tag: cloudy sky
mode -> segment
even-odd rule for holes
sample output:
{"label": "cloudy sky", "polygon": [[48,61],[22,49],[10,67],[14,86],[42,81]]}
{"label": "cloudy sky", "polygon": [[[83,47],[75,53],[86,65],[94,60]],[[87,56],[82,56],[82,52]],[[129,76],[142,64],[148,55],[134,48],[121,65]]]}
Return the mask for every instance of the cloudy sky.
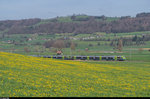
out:
{"label": "cloudy sky", "polygon": [[129,16],[134,16],[138,13],[145,12],[150,12],[150,0],[0,0],[0,20],[10,20],[19,19],[36,18],[40,18],[44,19],[51,18],[58,16],[66,16],[74,14],[80,14],[95,15],[99,16],[103,15],[108,16],[126,16],[131,15]]}

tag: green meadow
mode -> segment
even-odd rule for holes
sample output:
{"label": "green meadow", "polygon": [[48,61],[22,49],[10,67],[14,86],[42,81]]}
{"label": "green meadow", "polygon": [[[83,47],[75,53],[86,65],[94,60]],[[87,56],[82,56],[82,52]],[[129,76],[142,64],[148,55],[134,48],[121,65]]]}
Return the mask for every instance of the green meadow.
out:
{"label": "green meadow", "polygon": [[130,62],[126,61],[122,62],[112,61],[111,62],[107,61],[75,61],[59,60],[40,58],[9,53],[1,52],[0,53],[0,97],[149,97],[150,95],[150,62],[144,62],[138,61],[134,62],[130,61]]}
{"label": "green meadow", "polygon": [[[150,95],[150,41],[145,41],[144,44],[139,45],[135,45],[123,46],[122,51],[120,52],[112,46],[110,46],[111,41],[115,38],[130,37],[134,37],[135,35],[138,37],[142,37],[142,35],[149,35],[149,31],[144,32],[121,33],[115,34],[98,33],[88,34],[79,34],[77,35],[72,33],[40,35],[36,34],[20,34],[6,35],[0,39],[0,97],[149,97]],[[74,51],[69,48],[62,48],[63,55],[85,55],[90,56],[112,55],[125,56],[127,60],[125,61],[83,61],[61,60],[57,60],[46,58],[39,58],[28,56],[31,55],[56,55],[56,48],[46,48],[42,45],[47,41],[52,40],[56,40],[70,37],[75,39],[67,39],[63,41],[68,42],[73,42],[77,44]],[[90,37],[96,37],[89,40],[82,40],[83,38],[87,38]],[[107,40],[95,40],[98,35],[101,39],[102,38]],[[0,37],[4,36],[1,32]],[[29,51],[24,50],[26,47]],[[60,21],[64,21],[61,18]]]}

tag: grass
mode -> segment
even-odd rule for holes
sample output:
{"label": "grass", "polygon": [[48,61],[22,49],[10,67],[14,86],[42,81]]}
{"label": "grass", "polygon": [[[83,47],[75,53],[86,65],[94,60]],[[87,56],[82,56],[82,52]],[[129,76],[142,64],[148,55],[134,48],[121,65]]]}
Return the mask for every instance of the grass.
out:
{"label": "grass", "polygon": [[[138,36],[142,36],[142,34],[149,34],[150,31],[143,32],[121,33],[116,33],[116,37],[114,34],[99,33],[99,32],[91,34],[80,34],[76,35],[72,33],[58,34],[41,35],[33,34],[23,34],[5,35],[5,37],[0,39],[0,50],[3,51],[24,54],[22,55],[0,52],[0,97],[60,97],[64,96],[68,97],[72,97],[76,96],[81,97],[127,97],[150,97],[150,61],[150,53],[147,49],[140,52],[138,49],[141,48],[150,48],[150,41],[145,41],[146,45],[138,46],[123,46],[123,53],[104,53],[107,52],[114,52],[119,51],[110,46],[109,47],[110,41],[85,41],[73,40],[69,40],[78,44],[75,51],[71,51],[70,48],[64,48],[63,51],[64,55],[91,55],[95,56],[106,55],[122,55],[126,57],[127,61],[122,62],[110,61],[112,62],[104,61],[75,61],[57,60],[38,58],[33,57],[25,56],[24,55],[55,55],[56,53],[51,49],[45,48],[43,53],[35,52],[35,49],[42,50],[44,42],[48,41],[48,39],[54,39],[54,40],[66,37],[85,38],[90,36],[95,37],[101,34],[101,38],[110,39],[124,37]],[[71,22],[70,17],[66,19],[62,17],[57,21],[64,22]],[[26,44],[28,45],[17,45],[8,43],[9,40],[15,40],[16,43]],[[32,52],[26,53],[25,54],[24,47],[28,47]],[[44,20],[36,25],[42,24],[46,22],[50,22],[50,20]],[[32,41],[27,41],[26,38],[32,38]],[[87,53],[84,48],[88,48],[89,50]],[[37,43],[41,43],[41,45],[33,45]],[[90,43],[94,46],[89,46]],[[0,36],[2,38],[2,31]],[[101,44],[98,46],[98,42]]]}
{"label": "grass", "polygon": [[123,62],[119,62],[113,61],[114,62],[96,61],[98,62],[92,61],[76,61],[56,60],[43,58],[39,58],[10,53],[0,52],[0,97],[64,97],[120,97],[150,97],[150,84],[149,86],[150,80],[150,62],[126,62],[128,61]]}
{"label": "grass", "polygon": [[[77,35],[66,33],[62,35],[63,34],[51,34],[45,35],[29,34],[19,34],[9,35],[5,35],[5,37],[0,39],[0,48],[4,49],[8,48],[7,49],[11,51],[12,45],[15,48],[19,49],[20,51],[24,51],[23,48],[24,47],[28,47],[26,46],[30,45],[32,47],[29,49],[34,50],[35,46],[33,46],[34,44],[39,43],[42,45],[38,45],[39,47],[43,46],[44,43],[50,39],[56,40],[62,38],[69,37],[73,37],[78,39],[91,37],[95,37],[99,35],[103,35],[103,36],[99,38],[103,39],[102,38],[113,40],[112,39],[116,38],[125,37],[134,36],[136,35],[141,36],[143,34],[149,34],[150,32],[148,31],[144,32],[140,32],[124,33],[117,33],[115,37],[113,33],[110,34],[102,33],[84,34],[79,34]],[[107,49],[109,51],[115,50],[112,48],[114,47],[108,46],[111,42],[112,41],[85,41],[73,40],[69,40],[76,43],[79,45],[75,48],[77,49],[84,50],[85,48],[89,48],[91,51],[96,50],[94,51],[99,50],[103,50],[103,51]],[[146,45],[140,46],[143,48],[150,48],[150,44],[149,41],[145,41]],[[14,44],[10,44],[6,43],[9,41],[13,41],[15,42]],[[16,44],[15,43],[28,44],[28,45],[14,45]],[[122,49],[125,49],[131,46],[126,46]],[[89,47],[89,44],[92,44],[93,46],[94,47]],[[140,48],[139,46],[138,46],[133,46],[131,47]],[[28,42],[27,38],[29,39],[30,38],[33,40],[29,41]],[[97,46],[97,42],[98,43],[102,44],[99,46]],[[107,46],[105,45],[106,43],[108,44]],[[5,42],[5,44],[1,44],[3,43]],[[6,46],[11,46],[9,47]],[[1,36],[2,38],[2,35]]]}

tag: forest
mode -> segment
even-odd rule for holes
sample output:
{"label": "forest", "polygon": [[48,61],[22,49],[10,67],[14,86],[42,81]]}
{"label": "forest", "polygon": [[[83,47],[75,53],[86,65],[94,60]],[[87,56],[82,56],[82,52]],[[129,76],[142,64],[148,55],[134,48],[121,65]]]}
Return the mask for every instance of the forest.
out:
{"label": "forest", "polygon": [[146,13],[144,12],[136,15],[136,17],[127,16],[117,17],[107,17],[103,15],[101,16],[90,16],[83,14],[69,16],[63,17],[59,17],[48,19],[41,19],[37,18],[31,19],[13,20],[6,20],[0,21],[0,33],[7,34],[36,34],[34,33],[42,34],[46,34],[65,33],[85,34],[89,33],[89,34],[98,32],[113,33],[123,33],[127,32],[146,31],[150,31],[150,13]]}

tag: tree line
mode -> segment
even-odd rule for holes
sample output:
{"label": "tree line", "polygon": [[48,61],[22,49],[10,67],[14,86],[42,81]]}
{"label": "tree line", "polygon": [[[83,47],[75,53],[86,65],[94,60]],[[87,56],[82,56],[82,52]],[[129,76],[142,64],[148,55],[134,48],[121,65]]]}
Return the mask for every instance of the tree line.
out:
{"label": "tree line", "polygon": [[82,33],[93,33],[97,32],[116,33],[130,32],[143,31],[150,31],[150,13],[139,13],[141,14],[137,14],[136,17],[132,17],[128,16],[121,17],[116,20],[112,21],[109,21],[107,20],[108,18],[104,16],[97,17],[95,16],[90,16],[78,18],[76,15],[71,16],[71,22],[62,22],[58,21],[59,19],[59,17],[52,19],[48,22],[42,23],[42,20],[40,19],[31,19],[11,21],[10,20],[4,21],[0,21],[0,30],[2,31],[6,30],[5,33],[10,34],[17,34],[21,33],[24,34],[43,33],[51,34],[60,33],[77,33],[75,34]]}

